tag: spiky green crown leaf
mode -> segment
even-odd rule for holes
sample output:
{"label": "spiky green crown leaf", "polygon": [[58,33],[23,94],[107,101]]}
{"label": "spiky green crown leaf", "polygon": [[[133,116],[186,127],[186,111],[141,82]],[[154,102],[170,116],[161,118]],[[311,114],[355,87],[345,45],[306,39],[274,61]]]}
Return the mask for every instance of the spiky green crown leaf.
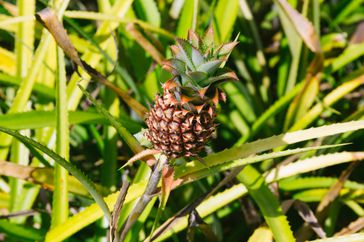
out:
{"label": "spiky green crown leaf", "polygon": [[233,49],[237,45],[238,41],[234,41],[218,45],[214,44],[214,36],[212,27],[210,27],[201,39],[194,31],[190,30],[188,34],[188,39],[186,40],[178,38],[176,40],[176,44],[171,46],[172,53],[173,57],[163,63],[163,68],[170,72],[174,75],[174,80],[178,82],[179,86],[184,87],[191,88],[197,91],[197,90],[211,86],[214,86],[219,83],[231,80],[239,80],[234,72],[222,67],[223,63],[225,63]]}

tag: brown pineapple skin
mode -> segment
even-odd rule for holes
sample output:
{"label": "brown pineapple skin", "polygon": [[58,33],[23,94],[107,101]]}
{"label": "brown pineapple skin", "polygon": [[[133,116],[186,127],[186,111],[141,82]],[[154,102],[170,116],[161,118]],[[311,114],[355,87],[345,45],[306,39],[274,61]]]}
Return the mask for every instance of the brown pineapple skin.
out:
{"label": "brown pineapple skin", "polygon": [[170,158],[185,157],[190,157],[197,156],[198,154],[204,147],[212,135],[215,129],[215,104],[205,104],[201,110],[197,111],[187,111],[182,105],[171,98],[172,94],[167,91],[163,96],[159,95],[156,96],[155,103],[148,114],[146,119],[146,123],[148,127],[148,131],[146,132],[146,136],[155,149],[159,150]]}

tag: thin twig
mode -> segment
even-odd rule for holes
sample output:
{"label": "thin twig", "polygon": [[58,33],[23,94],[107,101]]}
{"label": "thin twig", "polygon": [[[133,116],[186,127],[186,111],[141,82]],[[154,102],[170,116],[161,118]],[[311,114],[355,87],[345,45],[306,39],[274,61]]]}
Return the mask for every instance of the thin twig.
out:
{"label": "thin twig", "polygon": [[132,97],[125,91],[115,86],[112,82],[108,81],[106,77],[80,58],[77,51],[70,40],[68,35],[66,31],[53,12],[48,7],[36,13],[36,17],[37,21],[51,33],[58,45],[62,48],[64,52],[71,60],[74,65],[78,66],[88,73],[91,77],[115,92],[126,103],[137,113],[139,117],[144,118],[144,117],[148,110],[145,107]]}
{"label": "thin twig", "polygon": [[0,219],[6,219],[15,217],[28,216],[32,216],[38,213],[39,213],[39,211],[33,210],[26,210],[24,211],[20,211],[4,215],[0,215]]}
{"label": "thin twig", "polygon": [[110,237],[114,237],[110,239],[110,241],[117,242],[119,242],[118,237],[119,239],[119,236],[117,232],[118,230],[118,222],[120,215],[121,210],[123,206],[128,189],[130,185],[130,183],[126,180],[124,180],[118,197],[116,202],[114,206],[114,209],[112,214],[112,218],[110,222]]}
{"label": "thin twig", "polygon": [[161,177],[163,167],[168,161],[167,157],[163,155],[161,155],[157,163],[156,163],[148,182],[146,189],[142,196],[139,199],[137,203],[128,217],[126,221],[123,226],[122,231],[119,238],[119,241],[124,241],[125,238],[127,233],[137,220],[143,211],[150,201],[156,194],[156,190]]}
{"label": "thin twig", "polygon": [[175,220],[189,214],[203,201],[211,196],[215,193],[222,187],[236,177],[237,174],[241,171],[243,167],[236,167],[236,168],[232,170],[230,174],[227,176],[216,186],[209,192],[203,195],[182,209],[176,214],[172,217],[163,223],[151,236],[151,241],[163,234],[163,232],[167,230],[173,224]]}

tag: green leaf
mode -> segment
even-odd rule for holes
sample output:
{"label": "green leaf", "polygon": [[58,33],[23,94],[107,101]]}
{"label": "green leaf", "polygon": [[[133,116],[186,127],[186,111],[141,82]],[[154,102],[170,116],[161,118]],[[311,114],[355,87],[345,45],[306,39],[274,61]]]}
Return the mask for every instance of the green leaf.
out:
{"label": "green leaf", "polygon": [[351,15],[362,5],[363,1],[364,0],[358,0],[354,1],[349,1],[344,4],[342,4],[340,5],[344,8],[340,9],[340,10],[333,20],[334,21],[330,21],[330,25],[333,26],[339,24]]}
{"label": "green leaf", "polygon": [[321,75],[317,75],[307,80],[306,81],[305,85],[302,90],[295,98],[291,103],[287,112],[286,117],[284,128],[286,130],[294,123],[296,122],[305,115],[311,106],[316,100],[317,96],[319,92],[319,87],[320,83]]}
{"label": "green leaf", "polygon": [[202,86],[206,86],[213,83],[217,82],[228,81],[235,80],[239,80],[234,72],[228,72],[217,76],[216,76],[209,78],[205,81],[201,83]]}
{"label": "green leaf", "polygon": [[170,71],[170,68],[172,68],[172,74],[177,75],[177,74],[180,75],[185,73],[186,71],[186,67],[185,62],[184,62],[179,59],[175,58],[171,58],[164,62],[164,63],[163,67],[169,71]]}
{"label": "green leaf", "polygon": [[[297,162],[281,166],[272,170],[264,175],[266,182],[271,183],[285,178],[299,175],[305,173],[318,170],[323,168],[357,160],[364,160],[364,152],[342,152],[340,153],[329,154],[297,161]],[[242,196],[246,195],[247,191],[246,187],[241,184],[237,184],[207,199],[198,206],[197,210],[202,217],[206,217],[224,207]],[[159,241],[165,239],[187,227],[187,216],[181,216],[165,231],[156,239]],[[157,234],[159,229],[154,233]]]}
{"label": "green leaf", "polygon": [[[36,185],[40,185],[48,189],[53,190],[54,186],[54,173],[53,168],[47,167],[48,168],[42,167],[33,167],[15,164],[11,162],[7,162],[3,161],[4,162],[0,162],[1,166],[0,173],[1,171],[1,175],[15,178],[25,180],[32,183]],[[86,197],[90,197],[90,195],[84,187],[76,178],[72,176],[68,176],[69,192]],[[95,185],[99,192],[103,194],[108,194],[109,190],[96,184]],[[4,193],[0,193],[0,200],[8,199],[8,195]],[[5,194],[7,197],[3,197]],[[3,207],[3,204],[0,205]]]}
{"label": "green leaf", "polygon": [[[96,48],[109,63],[115,67],[115,70],[122,78],[133,91],[135,94],[136,98],[140,98],[140,93],[138,88],[136,86],[133,79],[125,69],[125,68],[120,65],[117,65],[112,56],[109,55],[95,39],[94,36],[89,34],[84,31],[82,27],[79,26],[77,22],[73,20],[66,17],[65,16],[64,21],[68,24],[81,36],[85,39],[85,41],[89,43]],[[121,20],[117,16],[113,16],[107,15],[105,16],[112,17],[116,20]],[[81,12],[84,14],[92,15],[92,13],[88,12]],[[72,11],[72,14],[77,15],[78,11]],[[97,20],[100,18],[94,18]],[[89,50],[93,48],[91,48],[86,49]],[[147,25],[144,21],[143,23]],[[83,15],[80,12],[81,16]],[[71,39],[72,35],[70,35]],[[68,13],[70,13],[69,10]],[[78,51],[80,51],[79,48]]]}
{"label": "green leaf", "polygon": [[196,48],[192,46],[191,51],[191,58],[193,63],[195,67],[200,66],[203,62],[204,64],[205,60],[203,56]]}
{"label": "green leaf", "polygon": [[[102,217],[102,211],[97,204],[92,204],[84,210],[70,218],[64,223],[50,230],[47,234],[46,241],[51,242],[62,241],[83,228],[89,225],[97,220]],[[147,179],[142,181],[131,185],[125,199],[123,207],[125,207],[133,201],[138,198],[142,195],[145,189],[147,183]],[[105,201],[112,210],[120,192],[115,193],[111,194],[105,198]],[[122,214],[122,216],[126,216],[129,214]]]}
{"label": "green leaf", "polygon": [[122,138],[128,145],[135,154],[139,153],[139,152],[143,151],[143,148],[135,138],[126,128],[101,105],[97,103],[97,102],[80,84],[79,87],[87,98],[91,101],[91,102],[96,108],[99,113],[107,119],[110,123],[117,131]]}
{"label": "green leaf", "polygon": [[283,213],[279,203],[276,197],[270,190],[265,181],[263,177],[256,169],[249,165],[247,166],[238,174],[237,179],[247,187],[248,193],[252,196],[254,200],[258,205],[265,219],[271,230],[276,241],[284,242],[287,241],[295,241],[294,237],[289,225],[286,217]]}
{"label": "green leaf", "polygon": [[258,241],[263,242],[269,242],[273,241],[273,236],[271,230],[265,226],[262,226],[254,230],[253,234],[250,236],[248,242],[254,242]]}
{"label": "green leaf", "polygon": [[141,17],[141,19],[145,20],[155,27],[160,27],[161,22],[161,18],[156,2],[153,0],[135,0],[134,3],[136,11]]}
{"label": "green leaf", "polygon": [[[216,51],[216,54],[218,57],[219,58],[223,56],[228,56],[230,55],[232,51],[238,43],[238,41],[234,41],[232,42],[226,43],[221,45]],[[237,35],[236,40],[238,37]]]}
{"label": "green leaf", "polygon": [[32,228],[28,226],[24,226],[11,223],[6,220],[2,219],[1,221],[0,219],[0,231],[4,232],[16,238],[22,239],[20,240],[22,241],[43,241],[45,233],[43,231]]}
{"label": "green leaf", "polygon": [[200,52],[195,48],[187,41],[183,39],[179,39],[175,40],[177,41],[178,52],[176,53],[176,57],[186,63],[190,70],[196,70],[196,67],[200,65],[204,62],[204,58]]}
{"label": "green leaf", "polygon": [[[364,159],[364,153],[360,152],[340,152],[342,153],[330,154],[298,161],[297,162],[282,166],[277,169],[274,169],[266,175],[266,181],[269,183],[289,177],[305,173],[312,171],[316,171],[323,168],[339,164],[353,161],[353,159]],[[48,234],[49,241],[61,241],[100,218],[102,217],[102,212],[96,204],[93,204],[81,212],[68,219],[65,223],[51,230]],[[241,184],[239,184],[227,189],[216,195],[211,197],[200,204],[197,209],[201,217],[205,217],[224,207],[228,204],[246,194],[248,190]],[[166,238],[187,227],[187,216],[181,216],[175,221],[171,227],[158,238],[158,241]],[[145,188],[146,181],[134,184],[129,188],[129,191],[125,200],[125,205],[141,196]],[[107,196],[105,200],[112,209],[116,200],[119,192]],[[158,232],[158,228],[155,233],[156,235]]]}
{"label": "green leaf", "polygon": [[347,81],[342,84],[332,91],[327,95],[325,97],[322,101],[314,106],[289,129],[291,131],[298,130],[306,127],[310,124],[324,111],[326,107],[329,107],[345,96],[347,94],[357,88],[364,83],[364,75],[359,76],[359,77],[349,81]]}
{"label": "green leaf", "polygon": [[[0,61],[1,59],[0,66],[0,70],[11,74],[15,74],[17,66],[16,63],[16,57],[13,52],[10,51],[4,48],[0,47]],[[0,26],[3,25],[0,21]]]}
{"label": "green leaf", "polygon": [[[340,145],[327,145],[314,147],[300,148],[289,150],[274,152],[248,157],[245,158],[223,163],[215,166],[210,166],[208,163],[208,167],[204,167],[206,168],[193,173],[190,173],[186,176],[181,177],[186,180],[191,180],[201,179],[201,178],[209,175],[213,172],[219,172],[231,169],[249,164],[260,162],[266,160],[282,157],[309,151],[332,148],[336,146],[342,146],[348,144],[342,144]],[[175,170],[178,171],[178,169]]]}
{"label": "green leaf", "polygon": [[[243,158],[248,156],[254,154],[278,147],[296,143],[316,138],[323,137],[340,133],[344,133],[350,131],[362,129],[364,128],[364,121],[354,121],[350,122],[335,124],[314,128],[278,135],[248,143],[219,152],[208,156],[204,158],[205,163],[210,167],[227,162]],[[196,172],[206,169],[206,166],[197,161],[192,161],[176,168],[175,171],[176,177],[183,177]]]}
{"label": "green leaf", "polygon": [[316,53],[320,53],[321,52],[321,48],[317,33],[316,32],[311,22],[302,15],[295,9],[285,0],[277,0],[274,2],[278,3],[278,6],[280,9],[285,15],[288,20],[303,41],[310,50]]}
{"label": "green leaf", "polygon": [[364,43],[359,43],[361,44],[352,44],[347,47],[341,55],[334,59],[330,66],[328,68],[331,72],[335,72],[347,65],[351,63],[355,60],[364,55]]}
{"label": "green leaf", "polygon": [[204,72],[196,71],[192,72],[187,73],[187,74],[191,80],[192,80],[198,84],[200,85],[198,86],[202,86],[204,85],[199,83],[203,81],[208,77],[208,74]]}
{"label": "green leaf", "polygon": [[[76,110],[81,99],[83,94],[78,88],[77,85],[80,81],[79,74],[80,73],[74,72],[71,77],[68,84],[67,89],[67,93],[69,98],[68,103],[68,109],[73,111]],[[104,49],[109,47],[114,43],[113,38],[109,33],[113,31],[119,26],[119,22],[109,21],[104,21],[99,27],[94,37],[100,39],[100,45]],[[125,15],[132,4],[132,0],[115,0],[114,4],[108,13],[108,15],[124,19]],[[93,50],[89,50],[80,58],[92,66],[96,66],[100,61],[103,56],[98,53],[91,51]],[[83,87],[87,86],[90,80],[86,80],[81,83]],[[85,71],[80,71],[82,75]],[[110,39],[112,41],[106,41]],[[107,37],[105,40],[105,36]]]}
{"label": "green leaf", "polygon": [[17,132],[6,128],[0,127],[0,131],[14,137],[23,143],[28,144],[40,150],[50,157],[56,162],[70,172],[74,176],[79,180],[88,191],[102,209],[106,217],[110,220],[111,217],[110,212],[102,197],[95,188],[94,184],[89,179],[85,174],[72,164],[66,160],[61,157],[53,151],[39,143],[25,136],[24,136]]}
{"label": "green leaf", "polygon": [[[45,98],[48,100],[54,100],[55,98],[55,90],[45,85],[39,83],[35,83],[32,91],[40,96]],[[1,84],[18,86],[20,85],[22,80],[21,79],[4,73],[0,73],[0,82]]]}
{"label": "green leaf", "polygon": [[[56,115],[55,111],[31,111],[27,112],[23,112],[10,114],[0,115],[0,126],[5,127],[11,129],[19,130],[24,129],[31,129],[47,127],[56,127]],[[69,115],[71,124],[86,123],[98,123],[103,122],[103,118],[99,114],[95,112],[88,112],[78,111],[76,112],[70,112]]]}
{"label": "green leaf", "polygon": [[181,37],[182,38],[186,38],[189,29],[193,29],[194,20],[197,10],[196,8],[195,10],[195,2],[197,2],[197,0],[185,0],[183,8],[182,13],[178,22],[177,31],[177,36]]}
{"label": "green leaf", "polygon": [[[0,115],[0,126],[11,129],[19,130],[26,129],[32,129],[48,127],[56,127],[56,116],[55,111],[30,111],[26,112],[16,113],[10,114]],[[69,111],[69,121],[71,125],[83,123],[92,124],[108,124],[108,122],[103,116],[96,112],[87,111]],[[140,130],[142,126],[138,123],[123,115],[119,121],[131,131],[129,132],[136,132]]]}
{"label": "green leaf", "polygon": [[[329,188],[338,181],[338,179],[334,177],[318,177],[314,176],[316,177],[305,177],[290,179],[285,179],[279,182],[279,188],[285,191],[292,191],[309,189],[318,188]],[[359,183],[351,181],[346,181],[344,184],[344,188],[346,188],[356,190],[364,190],[364,184]]]}
{"label": "green leaf", "polygon": [[[301,52],[303,42],[296,30],[294,24],[290,21],[289,17],[285,14],[284,9],[278,3],[278,12],[280,20],[282,24],[283,29],[288,41],[288,45],[292,58],[291,64],[289,70],[289,74],[288,79],[285,84],[284,79],[279,82],[280,86],[280,94],[284,94],[290,91],[294,87],[297,80],[298,71],[299,67]],[[282,88],[285,88],[284,92],[282,93]],[[280,66],[284,66],[283,62]]]}
{"label": "green leaf", "polygon": [[255,113],[256,111],[252,102],[249,95],[244,91],[244,87],[239,83],[227,82],[227,83],[223,85],[223,88],[229,98],[234,104],[237,109],[247,122],[250,123],[255,121],[257,117]]}
{"label": "green leaf", "polygon": [[213,21],[215,33],[215,39],[219,41],[221,43],[226,41],[231,38],[230,37],[237,17],[239,7],[238,4],[238,0],[219,0],[216,9],[214,13],[214,21]]}
{"label": "green leaf", "polygon": [[[306,190],[299,192],[295,193],[293,196],[294,199],[297,199],[307,203],[312,202],[320,202],[325,196],[329,190],[330,189],[319,188],[318,189],[314,189]],[[343,191],[342,189],[341,191]]]}
{"label": "green leaf", "polygon": [[213,60],[203,63],[197,67],[197,71],[204,72],[205,72],[211,75],[212,74],[220,67],[223,62],[223,60]]}
{"label": "green leaf", "polygon": [[[253,123],[250,138],[254,137],[264,126],[269,119],[276,116],[280,111],[282,111],[303,87],[305,83],[301,83],[297,85],[296,84],[295,88],[283,96],[279,99],[273,104]],[[237,143],[237,145],[240,145],[244,143],[248,138],[249,137],[242,137]]]}
{"label": "green leaf", "polygon": [[354,233],[356,234],[352,234],[340,236],[323,239],[313,240],[310,242],[359,242],[364,241],[364,233]]}
{"label": "green leaf", "polygon": [[[55,150],[58,155],[65,158],[65,160],[69,160],[70,141],[69,130],[69,120],[67,108],[67,97],[66,88],[67,82],[65,62],[64,57],[65,59],[64,53],[60,47],[56,47],[57,70],[56,83],[56,146]],[[54,188],[52,204],[52,214],[51,227],[62,223],[68,218],[69,214],[68,180],[68,171],[59,164],[58,163],[54,165]]]}

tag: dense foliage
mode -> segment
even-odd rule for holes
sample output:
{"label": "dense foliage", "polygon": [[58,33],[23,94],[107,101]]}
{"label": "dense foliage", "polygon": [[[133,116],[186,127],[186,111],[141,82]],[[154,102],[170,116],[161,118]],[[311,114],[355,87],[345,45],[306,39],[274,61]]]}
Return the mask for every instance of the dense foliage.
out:
{"label": "dense foliage", "polygon": [[[255,1],[243,0],[113,0],[82,1],[10,0],[0,2],[0,237],[7,241],[102,241],[123,238],[127,241],[158,240],[179,241],[273,241],[303,241],[336,236],[338,242],[351,238],[364,242],[363,223],[364,166],[359,162],[364,158],[363,144],[364,112],[363,103],[364,1],[274,0]],[[219,85],[226,95],[226,101],[216,105],[216,129],[206,147],[198,146],[192,155],[201,150],[198,157],[168,159],[150,147],[145,136],[145,116],[171,74],[161,67],[173,55],[169,47],[177,37],[186,38],[190,29],[201,35],[211,26],[214,30],[214,40],[218,44],[236,40],[237,44],[226,63],[221,59],[218,67],[226,66],[239,79]],[[210,86],[194,72],[187,78],[199,78],[200,87]],[[188,100],[192,100],[195,93],[187,93]],[[216,102],[205,109],[215,108]]]}

